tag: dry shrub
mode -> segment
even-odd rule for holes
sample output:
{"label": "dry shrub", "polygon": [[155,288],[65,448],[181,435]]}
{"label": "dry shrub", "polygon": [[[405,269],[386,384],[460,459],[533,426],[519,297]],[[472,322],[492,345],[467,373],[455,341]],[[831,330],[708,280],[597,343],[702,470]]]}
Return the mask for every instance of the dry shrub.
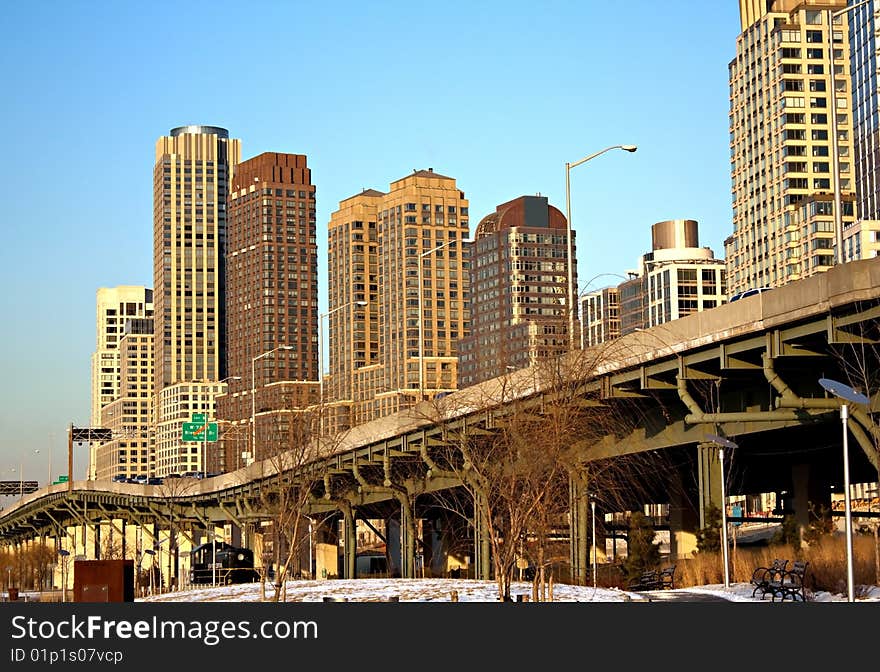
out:
{"label": "dry shrub", "polygon": [[[788,559],[791,564],[796,558],[809,562],[807,574],[807,589],[814,591],[825,591],[839,594],[846,593],[846,561],[845,540],[843,535],[822,537],[811,545],[798,550],[787,544],[776,544],[767,546],[730,549],[731,564],[730,583],[748,583],[757,567],[769,567],[776,558]],[[721,553],[700,552],[692,558],[680,560],[677,567],[676,586],[685,587],[723,583],[723,569]],[[874,585],[874,544],[872,536],[856,535],[853,540],[853,565],[856,596],[865,592],[864,586]]]}

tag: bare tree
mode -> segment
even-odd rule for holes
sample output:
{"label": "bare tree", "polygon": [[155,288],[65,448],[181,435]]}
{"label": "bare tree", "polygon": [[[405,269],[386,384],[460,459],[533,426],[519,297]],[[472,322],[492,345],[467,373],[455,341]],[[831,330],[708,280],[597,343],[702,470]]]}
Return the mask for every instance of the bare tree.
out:
{"label": "bare tree", "polygon": [[561,555],[552,533],[565,523],[570,504],[569,493],[571,478],[589,479],[590,487],[602,487],[607,502],[623,489],[622,479],[632,479],[636,458],[621,456],[615,460],[591,462],[590,448],[618,434],[626,435],[640,419],[632,409],[604,402],[586,388],[608,353],[603,348],[574,353],[480,384],[435,402],[437,418],[455,417],[471,409],[485,409],[485,421],[449,431],[445,447],[427,456],[439,474],[453,474],[470,496],[472,521],[487,538],[500,600],[509,600],[514,570],[518,556],[526,553],[536,568],[534,598],[545,599],[554,579],[552,565]]}
{"label": "bare tree", "polygon": [[[308,508],[314,496],[313,491],[315,485],[322,482],[323,474],[316,465],[321,458],[331,454],[338,448],[345,432],[321,436],[321,414],[328,408],[319,404],[304,408],[294,408],[274,413],[265,459],[261,461],[260,511],[271,524],[272,546],[271,556],[275,569],[271,601],[286,601],[286,580],[291,574],[292,567],[308,542],[307,521]],[[261,580],[265,587],[266,574],[264,570]]]}
{"label": "bare tree", "polygon": [[[179,545],[178,538],[181,534],[185,534],[185,529],[188,519],[179,508],[181,499],[196,490],[198,482],[195,478],[164,478],[161,486],[157,486],[159,494],[164,498],[168,513],[168,545],[167,549],[168,559],[167,567],[169,590],[179,588]],[[158,552],[160,540],[157,536],[153,541],[154,552]]]}

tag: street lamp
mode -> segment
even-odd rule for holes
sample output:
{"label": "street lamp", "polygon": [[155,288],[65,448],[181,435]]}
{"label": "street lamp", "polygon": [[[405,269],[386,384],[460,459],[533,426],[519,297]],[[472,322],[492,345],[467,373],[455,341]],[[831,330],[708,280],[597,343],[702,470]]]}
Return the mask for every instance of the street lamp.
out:
{"label": "street lamp", "polygon": [[590,498],[592,521],[591,529],[592,531],[592,570],[593,588],[597,588],[597,555],[596,532],[596,497],[594,493],[590,493]]}
{"label": "street lamp", "polygon": [[310,581],[313,577],[313,539],[314,525],[315,521],[312,517],[308,517],[308,577]]}
{"label": "street lamp", "polygon": [[419,401],[424,400],[424,352],[423,329],[423,282],[422,259],[445,247],[454,243],[473,243],[475,239],[467,238],[460,239],[451,239],[433,248],[419,254],[418,265],[418,352],[419,378]]}
{"label": "street lamp", "polygon": [[144,549],[143,554],[151,556],[150,567],[150,594],[153,595],[155,591],[154,588],[155,559],[156,551],[152,549]]}
{"label": "street lamp", "polygon": [[566,161],[565,168],[566,219],[567,231],[567,270],[569,325],[569,349],[573,351],[575,343],[574,331],[576,316],[576,289],[573,278],[573,250],[570,197],[570,170],[604,153],[614,149],[620,149],[631,153],[637,150],[637,145],[614,145],[601,150],[586,157],[572,163]]}
{"label": "street lamp", "polygon": [[838,17],[873,1],[874,0],[862,0],[862,1],[835,11],[830,9],[826,11],[828,27],[828,38],[831,98],[831,124],[833,185],[834,199],[835,253],[835,263],[840,264],[844,262],[843,251],[843,233],[839,162],[839,141],[837,125],[837,111],[836,80],[834,52],[833,22]]}
{"label": "street lamp", "polygon": [[869,405],[871,401],[867,396],[840,382],[822,377],[818,382],[826,390],[843,401],[840,408],[840,417],[842,422],[843,440],[843,464],[845,515],[847,578],[848,602],[854,602],[853,541],[852,536],[852,518],[849,467],[848,434],[848,402]]}
{"label": "street lamp", "polygon": [[736,443],[720,436],[709,434],[705,438],[719,447],[719,457],[721,477],[721,495],[722,535],[722,555],[724,570],[724,583],[725,589],[729,588],[730,581],[729,572],[728,543],[726,506],[725,476],[724,467],[724,447],[728,448],[732,450],[738,447]]}
{"label": "street lamp", "polygon": [[62,602],[66,602],[66,589],[67,583],[66,578],[66,574],[68,559],[70,552],[64,549],[61,549],[57,552],[61,559],[62,581]]}
{"label": "street lamp", "polygon": [[294,346],[286,345],[282,345],[262,353],[252,359],[252,375],[251,398],[251,425],[252,439],[251,454],[249,463],[252,463],[256,458],[256,438],[255,415],[256,411],[255,404],[255,364],[257,360],[266,357],[275,352],[281,350],[292,350]]}
{"label": "street lamp", "polygon": [[[203,428],[203,435],[201,457],[201,464],[200,464],[203,476],[207,476],[208,472],[207,465],[207,451],[208,431],[210,423],[210,415],[206,413],[205,418],[205,424]],[[232,380],[239,381],[243,379],[239,376],[229,376],[218,381],[218,385]]]}
{"label": "street lamp", "polygon": [[353,305],[364,307],[368,305],[368,301],[364,300],[356,300],[336,307],[325,313],[319,315],[319,341],[318,345],[319,353],[319,370],[318,374],[319,380],[320,427],[320,435],[323,436],[324,430],[324,367],[323,344],[323,320],[339,310],[347,307]]}

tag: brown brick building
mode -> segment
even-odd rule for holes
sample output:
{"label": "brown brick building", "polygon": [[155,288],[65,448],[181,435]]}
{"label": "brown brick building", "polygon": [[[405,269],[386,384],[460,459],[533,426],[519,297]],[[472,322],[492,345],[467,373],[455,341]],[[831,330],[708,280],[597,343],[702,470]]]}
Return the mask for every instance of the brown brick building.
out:
{"label": "brown brick building", "polygon": [[[217,468],[232,470],[251,460],[276,451],[279,433],[289,421],[290,414],[317,402],[318,372],[318,286],[315,193],[305,155],[267,152],[237,164],[229,195],[226,268],[226,372],[229,377],[227,394],[218,398],[217,417],[222,426],[224,462]],[[255,419],[256,451],[253,443],[252,412]]]}
{"label": "brown brick building", "polygon": [[[459,344],[459,387],[465,387],[502,375],[511,368],[524,368],[542,359],[559,355],[568,350],[567,271],[567,229],[565,216],[543,196],[523,196],[497,206],[496,211],[482,218],[476,230],[470,273],[471,317],[471,332]],[[576,264],[573,283],[577,286]]]}

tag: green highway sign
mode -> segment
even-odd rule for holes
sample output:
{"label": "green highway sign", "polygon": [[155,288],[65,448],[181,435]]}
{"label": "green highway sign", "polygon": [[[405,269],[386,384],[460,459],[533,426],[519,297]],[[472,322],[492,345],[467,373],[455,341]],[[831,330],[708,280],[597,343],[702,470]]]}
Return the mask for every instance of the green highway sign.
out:
{"label": "green highway sign", "polygon": [[197,423],[204,424],[207,419],[205,413],[193,413],[191,419],[191,423]]}
{"label": "green highway sign", "polygon": [[186,442],[189,441],[196,441],[200,442],[209,441],[217,441],[218,437],[218,423],[190,422],[183,422],[183,433],[182,440]]}
{"label": "green highway sign", "polygon": [[66,482],[68,482],[68,475],[59,475],[58,480],[59,483]]}

